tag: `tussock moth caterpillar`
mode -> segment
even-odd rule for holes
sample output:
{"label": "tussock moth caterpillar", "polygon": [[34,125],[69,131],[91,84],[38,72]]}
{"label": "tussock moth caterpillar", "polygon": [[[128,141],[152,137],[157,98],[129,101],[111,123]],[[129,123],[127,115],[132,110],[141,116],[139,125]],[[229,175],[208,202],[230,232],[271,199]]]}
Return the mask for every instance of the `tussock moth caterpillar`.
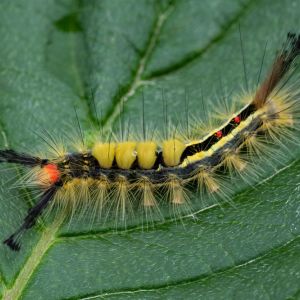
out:
{"label": "tussock moth caterpillar", "polygon": [[[30,209],[20,228],[3,242],[15,251],[20,249],[19,240],[24,231],[34,226],[38,217],[47,209],[57,206],[72,215],[76,211],[91,207],[95,214],[106,216],[113,210],[117,219],[125,221],[136,207],[141,207],[147,218],[151,218],[151,214],[158,213],[161,205],[169,205],[176,215],[190,211],[186,188],[190,185],[196,185],[201,192],[205,190],[209,193],[220,193],[220,183],[217,179],[218,175],[225,175],[234,172],[241,173],[247,171],[247,164],[255,154],[260,153],[262,141],[271,142],[277,145],[281,144],[280,138],[290,138],[292,130],[298,128],[299,95],[292,85],[286,86],[295,66],[295,60],[300,52],[300,36],[288,34],[287,41],[276,57],[266,77],[253,93],[245,96],[247,103],[240,110],[229,116],[226,122],[204,135],[196,124],[189,131],[189,136],[170,133],[169,138],[159,141],[144,139],[139,141],[132,139],[118,141],[111,138],[93,142],[92,146],[84,148],[85,142],[74,152],[61,151],[55,144],[52,146],[57,154],[52,158],[34,156],[9,149],[0,150],[0,162],[17,164],[31,169],[23,180],[25,184],[39,188],[42,192],[36,205]],[[163,192],[166,203],[160,203],[158,195]]]}

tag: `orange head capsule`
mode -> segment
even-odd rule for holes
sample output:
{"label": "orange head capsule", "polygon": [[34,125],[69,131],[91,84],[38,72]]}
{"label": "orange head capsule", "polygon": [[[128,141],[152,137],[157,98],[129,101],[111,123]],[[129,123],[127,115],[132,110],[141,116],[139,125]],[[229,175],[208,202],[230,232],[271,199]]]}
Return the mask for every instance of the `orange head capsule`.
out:
{"label": "orange head capsule", "polygon": [[50,185],[54,184],[59,181],[61,175],[56,164],[47,164],[42,167],[39,178],[39,183],[40,181],[41,185]]}

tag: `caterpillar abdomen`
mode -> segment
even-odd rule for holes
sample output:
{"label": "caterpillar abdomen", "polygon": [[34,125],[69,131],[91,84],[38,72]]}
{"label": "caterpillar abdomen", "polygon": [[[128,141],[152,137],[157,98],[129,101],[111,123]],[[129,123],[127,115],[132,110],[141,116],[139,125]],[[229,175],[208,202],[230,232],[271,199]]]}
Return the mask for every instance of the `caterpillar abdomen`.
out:
{"label": "caterpillar abdomen", "polygon": [[[80,208],[91,207],[101,215],[114,211],[117,219],[125,220],[136,207],[141,207],[147,216],[150,211],[159,212],[160,203],[169,204],[175,214],[190,210],[186,189],[188,185],[197,187],[210,193],[219,193],[221,184],[215,178],[217,174],[225,175],[234,171],[240,173],[247,170],[247,164],[259,150],[261,140],[278,143],[281,137],[286,138],[297,125],[299,102],[297,91],[281,87],[280,83],[287,73],[292,70],[293,63],[300,51],[300,37],[289,33],[287,45],[276,58],[269,74],[253,95],[247,95],[248,103],[241,110],[230,116],[224,124],[205,135],[195,127],[191,141],[179,135],[162,141],[146,140],[138,141],[130,140],[121,142],[108,140],[97,141],[88,149],[70,153],[64,153],[52,159],[36,157],[11,150],[0,150],[0,162],[15,163],[31,168],[32,176],[25,182],[37,186],[44,191],[39,202],[29,212],[19,230],[4,241],[12,250],[19,250],[20,246],[18,240],[23,231],[33,226],[38,216],[48,207],[57,206],[69,210],[71,214]],[[159,194],[164,194],[161,200]],[[245,158],[244,153],[249,154]]]}

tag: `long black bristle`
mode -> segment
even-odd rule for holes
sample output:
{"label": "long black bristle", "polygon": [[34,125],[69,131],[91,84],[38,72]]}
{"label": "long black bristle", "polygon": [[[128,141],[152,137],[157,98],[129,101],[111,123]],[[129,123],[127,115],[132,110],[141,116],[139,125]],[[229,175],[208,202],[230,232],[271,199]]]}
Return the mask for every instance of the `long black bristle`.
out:
{"label": "long black bristle", "polygon": [[15,240],[15,236],[14,234],[9,237],[9,238],[2,242],[5,244],[12,250],[15,251],[19,251],[21,247],[20,248],[20,244]]}
{"label": "long black bristle", "polygon": [[13,150],[9,149],[4,149],[6,150],[0,150],[0,163],[3,162],[14,163],[26,166],[31,166],[31,167],[40,165],[40,164],[45,161],[41,159],[42,158],[32,156],[24,153],[19,153]]}
{"label": "long black bristle", "polygon": [[35,225],[37,218],[42,214],[43,210],[47,207],[48,203],[52,200],[56,192],[59,187],[59,184],[57,184],[52,186],[44,192],[39,201],[35,206],[30,209],[29,210],[27,215],[24,219],[23,223],[18,230],[5,240],[2,242],[5,244],[11,249],[14,251],[19,251],[21,247],[20,246],[20,242],[19,244],[18,240],[21,236],[23,232]]}

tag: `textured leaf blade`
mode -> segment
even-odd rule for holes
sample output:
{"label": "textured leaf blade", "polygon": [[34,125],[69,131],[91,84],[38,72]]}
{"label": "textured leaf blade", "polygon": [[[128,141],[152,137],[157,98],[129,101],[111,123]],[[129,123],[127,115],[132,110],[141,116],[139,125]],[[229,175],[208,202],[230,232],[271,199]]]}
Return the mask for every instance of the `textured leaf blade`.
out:
{"label": "textured leaf blade", "polygon": [[[220,96],[222,85],[232,93],[240,91],[244,81],[237,23],[241,24],[249,81],[256,82],[265,43],[268,39],[266,66],[272,59],[272,55],[287,32],[297,26],[299,17],[298,3],[284,4],[277,0],[271,5],[266,1],[249,1],[224,3],[217,1],[156,1],[53,1],[41,2],[1,1],[0,33],[2,40],[0,68],[1,102],[1,131],[11,147],[31,149],[42,142],[30,129],[45,128],[58,133],[74,120],[73,106],[77,107],[81,122],[87,130],[91,124],[96,125],[94,112],[88,100],[90,89],[96,89],[95,100],[105,128],[117,127],[120,107],[124,101],[126,119],[131,119],[132,127],[140,127],[141,99],[145,97],[147,122],[162,124],[162,87],[169,105],[169,114],[180,120],[186,89],[189,93],[191,112],[198,111],[202,93],[206,102],[216,104],[215,90]],[[26,235],[21,253],[15,254],[1,246],[0,252],[1,292],[5,299],[20,297],[24,299],[78,299],[90,296],[97,298],[165,298],[174,299],[223,298],[228,299],[237,298],[282,299],[299,297],[299,213],[298,184],[299,162],[285,168],[278,166],[281,171],[267,170],[261,179],[266,183],[254,187],[243,186],[238,182],[232,200],[235,205],[215,206],[197,214],[197,220],[186,219],[183,226],[171,219],[149,231],[142,231],[140,223],[132,225],[130,230],[116,233],[107,225],[90,227],[88,222],[82,221],[60,228],[59,224],[51,224],[41,229],[36,228]],[[1,173],[1,199],[0,204],[1,240],[13,231],[25,215],[33,200],[30,194],[22,195],[15,190],[9,191],[9,179],[16,175],[16,170]],[[278,13],[287,20],[283,25],[278,19]]]}

